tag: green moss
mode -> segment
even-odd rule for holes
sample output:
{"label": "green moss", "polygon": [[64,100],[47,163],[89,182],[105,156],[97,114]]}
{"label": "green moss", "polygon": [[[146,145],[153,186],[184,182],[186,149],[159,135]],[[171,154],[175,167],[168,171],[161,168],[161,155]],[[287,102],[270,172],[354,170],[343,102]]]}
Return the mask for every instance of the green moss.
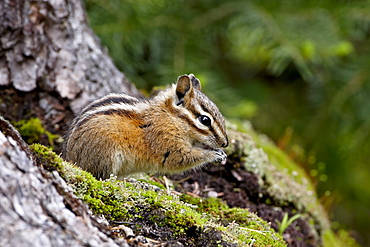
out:
{"label": "green moss", "polygon": [[54,145],[54,141],[60,136],[51,133],[44,128],[39,118],[31,118],[28,120],[22,120],[17,122],[13,122],[13,124],[17,129],[26,142],[29,144],[40,142],[41,137],[42,135],[46,135],[48,140],[48,143],[52,146]]}
{"label": "green moss", "polygon": [[90,209],[97,215],[104,215],[109,220],[128,220],[131,216],[128,212],[129,205],[131,205],[128,194],[120,193],[121,188],[118,184],[107,181],[96,180],[91,174],[69,164],[65,162],[65,168],[62,177],[64,177],[69,185],[73,188],[76,195],[78,197],[88,204]]}
{"label": "green moss", "polygon": [[[243,246],[253,242],[255,246],[287,246],[280,235],[275,233],[266,222],[244,209],[231,209],[220,200],[212,198],[206,199],[194,198],[186,195],[178,197],[166,194],[164,190],[154,191],[152,185],[142,181],[133,183],[117,180],[113,177],[107,181],[96,180],[92,175],[69,163],[64,161],[49,149],[39,144],[35,144],[31,147],[37,157],[45,164],[49,162],[51,167],[55,168],[73,189],[76,196],[83,200],[95,214],[104,216],[109,221],[124,221],[131,222],[137,225],[150,225],[162,228],[169,232],[169,238],[186,239],[190,244],[204,241],[216,247],[217,243],[223,246]],[[156,190],[160,187],[155,183]]]}
{"label": "green moss", "polygon": [[[207,243],[213,246],[244,246],[248,245],[259,246],[287,246],[282,237],[273,230],[268,223],[246,209],[236,208],[230,208],[218,198],[196,198],[188,195],[174,196],[166,194],[164,190],[159,190],[160,184],[150,181],[141,180],[135,183],[130,183],[112,178],[104,181],[96,180],[92,175],[69,163],[64,161],[49,148],[38,144],[32,144],[31,148],[40,163],[49,170],[57,170],[74,191],[75,195],[84,201],[95,214],[104,216],[109,221],[124,221],[133,223],[137,226],[136,231],[140,231],[143,226],[150,226],[157,230],[158,227],[169,233],[167,238],[184,239],[191,245],[198,243]],[[343,230],[337,237],[328,227],[323,229],[323,246],[357,246],[354,240]],[[242,156],[248,156],[255,148],[248,146],[249,137],[244,136],[247,145],[236,151]],[[259,170],[263,179],[273,181],[274,176],[265,174],[271,171],[266,166]],[[317,219],[311,219],[312,225],[317,224]],[[285,201],[286,195],[280,194]],[[270,186],[264,182],[263,186]],[[302,199],[297,196],[297,200]],[[346,243],[341,245],[337,243]]]}
{"label": "green moss", "polygon": [[166,189],[164,185],[158,182],[148,179],[137,179],[140,181],[145,182],[158,187],[159,188],[164,190]]}
{"label": "green moss", "polygon": [[46,169],[50,171],[52,170],[56,170],[60,172],[62,168],[62,162],[64,161],[49,148],[37,143],[30,145],[31,152],[32,150],[39,164],[40,164]]}
{"label": "green moss", "polygon": [[271,229],[270,225],[255,214],[249,212],[248,209],[234,208],[229,208],[222,200],[215,198],[197,198],[187,195],[183,195],[179,198],[185,202],[193,204],[197,206],[197,211],[209,214],[213,220],[217,219],[217,222],[221,225],[217,228],[219,230],[234,234],[241,242],[249,244],[253,242],[255,246],[279,246],[279,239],[281,242],[281,236],[275,233],[273,229]]}
{"label": "green moss", "polygon": [[185,202],[196,206],[200,211],[208,213],[215,215],[217,215],[223,210],[228,209],[228,206],[220,200],[221,199],[210,197],[212,198],[206,198],[208,199],[194,197],[186,194],[182,194],[180,197],[181,200]]}
{"label": "green moss", "polygon": [[[185,239],[190,243],[209,243],[213,246],[244,246],[248,244],[255,246],[287,246],[282,237],[273,230],[268,223],[246,209],[236,208],[230,208],[218,198],[196,198],[188,195],[174,196],[166,194],[162,185],[156,182],[143,180],[133,183],[118,180],[113,177],[107,181],[96,180],[92,175],[69,163],[64,161],[50,149],[38,144],[32,144],[31,148],[40,163],[49,170],[57,170],[60,174],[73,189],[75,194],[85,202],[95,214],[104,216],[108,221],[126,221],[135,224],[138,232],[144,226],[158,227],[169,233],[167,237],[173,236],[177,239]],[[308,220],[313,226],[321,225],[323,246],[341,246],[337,243],[347,243],[342,246],[357,246],[354,240],[343,230],[336,236],[327,224],[327,217],[323,213],[314,193],[309,196],[303,194],[299,194],[291,188],[298,188],[305,193],[310,186],[306,184],[301,185],[302,178],[289,180],[293,167],[284,169],[284,164],[277,166],[271,166],[267,157],[263,155],[262,151],[256,148],[251,137],[245,135],[235,136],[232,132],[231,137],[238,140],[236,144],[230,145],[232,149],[227,150],[229,157],[239,157],[249,170],[260,176],[262,187],[274,197],[274,202],[279,200],[297,205],[301,205],[299,213],[303,212]],[[284,163],[285,157],[275,150],[269,154],[276,155],[279,162]],[[307,201],[313,198],[313,203]]]}

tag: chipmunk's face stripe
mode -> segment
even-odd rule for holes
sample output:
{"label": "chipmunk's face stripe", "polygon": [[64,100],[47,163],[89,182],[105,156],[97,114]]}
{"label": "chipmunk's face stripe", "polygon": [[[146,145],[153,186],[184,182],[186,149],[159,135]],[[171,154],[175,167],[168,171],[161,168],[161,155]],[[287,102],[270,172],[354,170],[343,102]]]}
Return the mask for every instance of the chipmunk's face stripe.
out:
{"label": "chipmunk's face stripe", "polygon": [[[200,109],[197,110],[201,111],[202,116],[203,115],[212,116],[211,121],[212,119],[212,123],[209,129],[214,135],[217,141],[217,143],[223,143],[219,145],[225,146],[228,142],[227,140],[225,128],[225,124],[223,118],[216,105],[206,96],[200,92],[199,92],[197,96],[197,102],[199,105]],[[203,102],[207,102],[208,104],[207,105]],[[215,121],[215,119],[217,119],[220,121]],[[205,112],[209,114],[209,115],[205,114]]]}
{"label": "chipmunk's face stripe", "polygon": [[189,110],[189,111],[192,115],[194,119],[195,119],[201,115],[201,112],[199,106],[195,104],[188,104],[187,106],[187,110]]}
{"label": "chipmunk's face stripe", "polygon": [[201,108],[204,112],[206,112],[210,113],[211,111],[202,103],[204,102],[198,102]]}
{"label": "chipmunk's face stripe", "polygon": [[202,115],[207,115],[213,122],[213,119],[211,115],[202,111],[202,110],[198,104],[194,104],[192,99],[191,98],[187,98],[184,100],[184,104],[177,106],[173,106],[171,107],[178,111],[177,112],[173,112],[177,115],[182,119],[186,121],[190,127],[197,131],[201,134],[207,136],[211,134],[208,127],[199,122],[199,116]]}
{"label": "chipmunk's face stripe", "polygon": [[[215,119],[219,119],[223,120],[224,119],[217,107],[212,101],[208,99],[209,100],[203,99],[208,97],[203,94],[202,94],[198,96],[201,100],[198,100],[199,103],[201,107],[204,111],[209,113],[214,116]],[[221,132],[223,136],[226,135],[224,121],[215,121],[216,125],[217,123],[218,128]],[[207,106],[203,103],[207,101],[208,103],[208,105]]]}
{"label": "chipmunk's face stripe", "polygon": [[[170,98],[165,101],[166,109],[169,109],[172,114],[182,119],[193,129],[203,135],[208,136],[210,133],[208,127],[201,124],[198,119],[202,112],[199,106],[195,104],[195,105],[188,101],[190,100],[183,101],[184,103],[178,105],[174,104],[173,98]],[[211,115],[210,118],[212,119]]]}
{"label": "chipmunk's face stripe", "polygon": [[196,124],[194,124],[193,120],[186,115],[179,115],[178,117],[182,119],[186,122],[187,122],[190,127],[196,131],[204,135],[208,135],[210,133],[206,130],[200,129],[199,128]]}
{"label": "chipmunk's face stripe", "polygon": [[[224,121],[222,116],[217,107],[209,98],[199,91],[195,89],[190,96],[190,94],[185,96],[182,104],[175,104],[173,98],[168,99],[165,101],[166,109],[170,110],[171,114],[177,116],[184,121],[195,131],[196,131],[205,137],[208,136],[210,141],[208,144],[212,146],[226,146],[228,142],[227,140]],[[211,124],[206,126],[200,120],[200,116],[207,116],[211,120]],[[207,104],[203,103],[207,101]]]}

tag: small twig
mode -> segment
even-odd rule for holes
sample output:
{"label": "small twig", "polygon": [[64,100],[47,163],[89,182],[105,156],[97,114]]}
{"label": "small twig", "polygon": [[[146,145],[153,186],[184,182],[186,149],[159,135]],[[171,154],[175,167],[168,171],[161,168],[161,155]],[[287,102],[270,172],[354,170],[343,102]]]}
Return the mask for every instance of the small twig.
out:
{"label": "small twig", "polygon": [[169,182],[166,176],[163,176],[164,181],[166,189],[167,194],[170,195],[171,194],[170,185],[169,187]]}
{"label": "small twig", "polygon": [[244,227],[240,227],[240,228],[250,231],[256,232],[261,234],[265,236],[267,235],[263,232],[270,232],[268,231],[261,231],[248,228]]}
{"label": "small twig", "polygon": [[252,239],[252,240],[249,246],[252,247],[256,240],[257,239]]}
{"label": "small twig", "polygon": [[184,178],[179,180],[173,180],[177,183],[182,183],[191,178],[191,176],[188,176]]}
{"label": "small twig", "polygon": [[197,194],[198,195],[200,191],[199,188],[199,183],[195,181],[194,186],[194,188],[192,193]]}
{"label": "small twig", "polygon": [[187,192],[185,193],[194,197],[200,198],[200,196],[195,194],[191,192]]}

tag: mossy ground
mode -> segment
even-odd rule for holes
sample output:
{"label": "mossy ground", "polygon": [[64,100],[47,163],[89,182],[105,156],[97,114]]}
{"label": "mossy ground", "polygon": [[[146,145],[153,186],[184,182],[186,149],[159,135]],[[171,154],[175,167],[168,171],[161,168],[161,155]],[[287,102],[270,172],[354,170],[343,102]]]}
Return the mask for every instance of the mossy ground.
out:
{"label": "mossy ground", "polygon": [[[39,161],[46,168],[50,170],[57,170],[66,181],[73,188],[75,195],[84,201],[96,215],[104,216],[114,227],[114,223],[125,222],[134,230],[135,234],[165,242],[178,241],[187,246],[287,246],[281,235],[272,230],[271,225],[246,209],[237,207],[231,208],[218,198],[198,198],[184,194],[180,195],[167,194],[162,184],[152,180],[148,177],[143,180],[132,182],[118,180],[114,177],[104,181],[97,180],[90,174],[69,163],[65,162],[50,149],[37,144],[31,146]],[[308,222],[321,240],[318,242],[323,246],[358,246],[344,231],[337,235],[332,231],[326,214],[318,202],[313,187],[304,171],[298,167],[285,155],[268,141],[254,133],[249,133],[256,139],[259,146],[266,148],[265,152],[258,148],[252,138],[244,134],[238,134],[230,128],[231,138],[234,142],[227,151],[230,160],[235,160],[244,165],[245,169],[256,177],[262,192],[268,195],[263,202],[284,212],[284,208],[294,208],[290,215],[299,213],[303,215],[299,220]]]}
{"label": "mossy ground", "polygon": [[[209,246],[245,246],[251,243],[255,246],[286,246],[284,240],[264,221],[246,209],[230,208],[219,199],[212,198],[208,199],[191,197],[187,195],[168,195],[164,190],[145,182],[138,181],[131,183],[113,178],[103,181],[97,180],[90,174],[69,163],[63,161],[49,149],[41,145],[33,145],[32,148],[39,160],[50,159],[50,163],[56,165],[55,168],[73,189],[76,196],[83,200],[96,215],[104,216],[110,222],[127,222],[131,225],[138,235],[146,235],[151,238],[157,238],[163,241],[179,241],[188,246],[200,246],[205,243]],[[148,233],[148,229],[156,233],[156,237]]]}

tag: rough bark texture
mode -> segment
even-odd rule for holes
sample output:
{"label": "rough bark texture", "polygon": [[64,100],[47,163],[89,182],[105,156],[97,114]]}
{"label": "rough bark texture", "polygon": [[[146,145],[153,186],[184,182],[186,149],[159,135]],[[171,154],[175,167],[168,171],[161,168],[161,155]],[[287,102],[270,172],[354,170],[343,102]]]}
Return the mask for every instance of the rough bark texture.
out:
{"label": "rough bark texture", "polygon": [[[36,117],[53,133],[63,134],[66,123],[70,118],[90,101],[112,91],[137,95],[138,91],[114,65],[87,24],[82,1],[66,0],[34,1],[30,0],[3,0],[0,5],[0,115],[12,121]],[[118,246],[106,233],[106,228],[91,217],[85,205],[71,194],[69,188],[56,172],[51,175],[36,165],[31,153],[17,131],[1,117],[0,120],[0,246]],[[120,246],[127,245],[121,241]]]}
{"label": "rough bark texture", "polygon": [[[113,65],[112,61],[101,46],[98,40],[86,23],[86,16],[81,1],[66,0],[33,1],[29,0],[4,0],[0,5],[0,86],[14,88],[19,91],[26,92],[36,91],[40,93],[44,92],[53,93],[61,99],[70,99],[70,106],[75,114],[90,101],[96,98],[113,91],[125,92],[134,95],[138,94],[137,90],[117,68]],[[48,102],[39,102],[43,108],[48,108]],[[57,113],[59,109],[54,109]]]}
{"label": "rough bark texture", "polygon": [[117,243],[107,235],[103,233],[105,226],[96,222],[90,215],[86,206],[70,192],[70,188],[65,183],[63,179],[56,173],[50,174],[34,164],[32,156],[27,146],[20,137],[16,130],[2,118],[0,118],[0,168],[1,172],[0,181],[0,246],[129,246],[122,240]]}

